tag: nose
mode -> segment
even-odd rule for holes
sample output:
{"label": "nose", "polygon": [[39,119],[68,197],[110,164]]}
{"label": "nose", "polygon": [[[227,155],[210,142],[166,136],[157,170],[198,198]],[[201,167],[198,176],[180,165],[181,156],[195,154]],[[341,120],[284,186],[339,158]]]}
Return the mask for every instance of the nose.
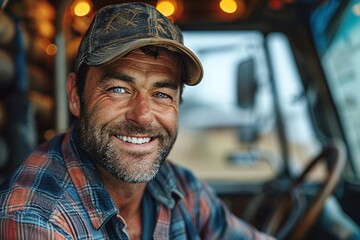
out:
{"label": "nose", "polygon": [[152,123],[154,119],[154,117],[150,104],[148,97],[139,94],[137,97],[131,100],[130,108],[129,109],[126,113],[126,119],[140,126],[144,126],[148,125]]}

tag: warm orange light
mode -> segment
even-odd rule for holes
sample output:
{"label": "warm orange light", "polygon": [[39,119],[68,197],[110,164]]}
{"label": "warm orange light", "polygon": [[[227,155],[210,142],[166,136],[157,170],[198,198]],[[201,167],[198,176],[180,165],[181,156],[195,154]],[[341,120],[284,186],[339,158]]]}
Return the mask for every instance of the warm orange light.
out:
{"label": "warm orange light", "polygon": [[157,10],[163,14],[163,15],[168,17],[173,15],[175,13],[176,7],[176,2],[172,1],[164,0],[159,0],[156,6]]}
{"label": "warm orange light", "polygon": [[84,0],[80,0],[76,2],[74,6],[74,10],[73,10],[75,15],[79,17],[86,16],[91,10],[91,5],[88,1]]}
{"label": "warm orange light", "polygon": [[238,6],[236,1],[234,0],[221,0],[219,4],[219,5],[222,10],[223,11],[227,13],[232,13],[236,12]]}
{"label": "warm orange light", "polygon": [[57,46],[54,44],[49,44],[46,48],[46,53],[51,56],[55,55],[57,51]]}
{"label": "warm orange light", "polygon": [[30,10],[28,11],[32,11],[33,17],[37,20],[41,20],[39,21],[46,20],[52,20],[55,18],[56,12],[55,8],[49,3],[46,1],[37,1],[37,5],[35,9],[34,10]]}
{"label": "warm orange light", "polygon": [[43,21],[39,21],[37,27],[38,33],[42,36],[48,38],[52,38],[55,34],[55,27],[51,21],[47,20],[41,20]]}

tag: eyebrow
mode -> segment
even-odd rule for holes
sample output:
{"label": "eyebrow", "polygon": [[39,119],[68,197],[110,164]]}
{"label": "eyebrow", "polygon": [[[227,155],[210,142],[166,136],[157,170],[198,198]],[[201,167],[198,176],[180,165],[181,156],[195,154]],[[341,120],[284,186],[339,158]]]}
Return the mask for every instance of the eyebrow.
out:
{"label": "eyebrow", "polygon": [[172,90],[177,90],[179,86],[177,85],[179,84],[168,82],[156,82],[154,85],[155,87],[160,88],[168,88]]}
{"label": "eyebrow", "polygon": [[[123,81],[129,83],[135,84],[135,79],[132,77],[126,74],[119,72],[109,71],[104,73],[100,80],[101,83],[105,83],[107,80],[112,79]],[[173,90],[177,90],[179,86],[177,85],[179,84],[167,81],[161,81],[159,82],[155,82],[153,85],[154,87],[159,88],[167,88]]]}
{"label": "eyebrow", "polygon": [[128,75],[124,74],[120,72],[108,71],[106,71],[103,75],[100,80],[101,83],[105,83],[106,81],[110,79],[114,79],[130,83],[135,83],[135,79],[132,77]]}

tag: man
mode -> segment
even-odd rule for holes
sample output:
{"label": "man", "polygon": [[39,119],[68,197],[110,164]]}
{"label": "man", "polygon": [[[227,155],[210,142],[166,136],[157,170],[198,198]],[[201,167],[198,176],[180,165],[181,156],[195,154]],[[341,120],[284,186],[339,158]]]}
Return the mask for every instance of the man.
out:
{"label": "man", "polygon": [[195,55],[183,45],[181,31],[151,6],[141,3],[131,3],[104,7],[97,14],[81,42],[75,64],[75,72],[68,75],[67,86],[70,112],[77,118],[69,131],[38,147],[18,170],[0,189],[0,239],[265,239],[270,238],[234,217],[219,200],[207,185],[199,181],[188,171],[165,160],[177,137],[179,107],[183,85],[194,85],[200,82],[203,74],[201,64]]}

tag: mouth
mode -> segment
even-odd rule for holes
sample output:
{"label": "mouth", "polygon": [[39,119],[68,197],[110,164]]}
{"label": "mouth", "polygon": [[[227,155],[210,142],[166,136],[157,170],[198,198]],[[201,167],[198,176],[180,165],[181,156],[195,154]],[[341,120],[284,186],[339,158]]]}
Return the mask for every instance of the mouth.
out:
{"label": "mouth", "polygon": [[149,143],[152,139],[153,138],[147,137],[133,137],[120,135],[116,135],[116,137],[122,141],[134,144],[138,144],[139,145]]}

